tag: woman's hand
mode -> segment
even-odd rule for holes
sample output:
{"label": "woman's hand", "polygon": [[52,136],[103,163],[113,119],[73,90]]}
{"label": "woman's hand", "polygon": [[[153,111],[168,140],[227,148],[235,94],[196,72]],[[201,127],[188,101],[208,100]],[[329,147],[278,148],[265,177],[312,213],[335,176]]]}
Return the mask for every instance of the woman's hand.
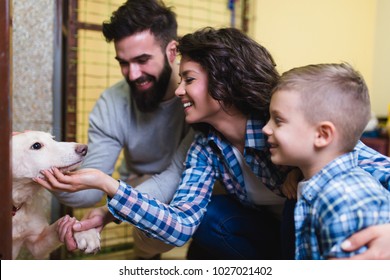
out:
{"label": "woman's hand", "polygon": [[53,167],[53,168],[49,170],[44,170],[40,173],[46,178],[34,178],[33,180],[41,185],[50,191],[57,191],[74,192],[87,189],[98,189],[103,191],[110,196],[114,196],[116,192],[119,185],[118,181],[107,175],[99,170],[95,169],[82,169],[64,174],[60,172],[57,168]]}

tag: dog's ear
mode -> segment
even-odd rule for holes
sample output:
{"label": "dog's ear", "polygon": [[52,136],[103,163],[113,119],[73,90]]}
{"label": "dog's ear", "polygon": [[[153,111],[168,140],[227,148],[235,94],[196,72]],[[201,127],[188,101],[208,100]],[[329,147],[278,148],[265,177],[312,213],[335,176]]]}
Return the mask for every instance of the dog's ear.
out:
{"label": "dog's ear", "polygon": [[[20,163],[22,164],[17,163],[19,164],[13,164],[12,167],[12,173],[13,179],[30,178],[30,177],[32,178],[34,176],[26,176],[26,174],[30,173],[30,171],[28,167],[25,163]],[[31,175],[33,174],[28,174]]]}
{"label": "dog's ear", "polygon": [[25,160],[23,160],[23,155],[24,153],[15,145],[17,144],[13,144],[12,151],[12,177],[15,179],[25,178],[26,174],[30,173],[29,171],[29,167]]}
{"label": "dog's ear", "polygon": [[12,139],[12,175],[14,179],[27,178],[31,178],[37,176],[31,168],[32,168],[32,164],[27,158],[26,147],[28,150],[29,146],[27,148],[26,145],[31,145],[25,133],[21,133],[13,136]]}
{"label": "dog's ear", "polygon": [[51,139],[55,139],[55,136],[50,132],[49,131],[45,132],[45,133],[50,136]]}

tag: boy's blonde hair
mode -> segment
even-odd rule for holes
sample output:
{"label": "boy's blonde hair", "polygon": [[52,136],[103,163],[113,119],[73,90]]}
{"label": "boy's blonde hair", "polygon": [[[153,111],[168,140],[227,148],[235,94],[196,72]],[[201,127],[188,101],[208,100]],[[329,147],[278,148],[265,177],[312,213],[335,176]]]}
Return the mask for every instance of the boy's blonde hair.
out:
{"label": "boy's blonde hair", "polygon": [[344,151],[351,151],[355,146],[362,134],[370,118],[370,101],[367,87],[363,78],[360,73],[355,70],[346,62],[341,64],[325,64],[309,65],[292,69],[284,73],[281,77],[274,91],[294,91],[300,93],[301,99],[301,107],[305,117],[309,122],[314,124],[323,121],[329,121],[333,123],[341,136],[340,148]]}

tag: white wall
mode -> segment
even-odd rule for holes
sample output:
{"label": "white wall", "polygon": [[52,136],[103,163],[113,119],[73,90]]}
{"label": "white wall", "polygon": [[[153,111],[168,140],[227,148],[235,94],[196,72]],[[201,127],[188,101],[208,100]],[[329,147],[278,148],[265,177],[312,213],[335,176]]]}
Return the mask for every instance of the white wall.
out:
{"label": "white wall", "polygon": [[374,111],[379,113],[383,116],[387,114],[388,106],[390,106],[390,0],[377,0],[377,5],[375,27],[375,38],[373,68],[373,75],[372,98],[371,100]]}

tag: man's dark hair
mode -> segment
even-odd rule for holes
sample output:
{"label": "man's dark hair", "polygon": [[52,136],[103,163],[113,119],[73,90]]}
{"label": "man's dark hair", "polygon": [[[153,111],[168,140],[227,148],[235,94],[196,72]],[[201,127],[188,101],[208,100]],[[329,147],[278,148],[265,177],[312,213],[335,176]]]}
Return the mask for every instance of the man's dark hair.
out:
{"label": "man's dark hair", "polygon": [[107,42],[116,41],[143,31],[149,30],[161,44],[163,50],[171,40],[177,40],[177,22],[175,13],[161,1],[155,0],[128,0],[114,12],[112,14],[109,21],[103,22],[102,30]]}

